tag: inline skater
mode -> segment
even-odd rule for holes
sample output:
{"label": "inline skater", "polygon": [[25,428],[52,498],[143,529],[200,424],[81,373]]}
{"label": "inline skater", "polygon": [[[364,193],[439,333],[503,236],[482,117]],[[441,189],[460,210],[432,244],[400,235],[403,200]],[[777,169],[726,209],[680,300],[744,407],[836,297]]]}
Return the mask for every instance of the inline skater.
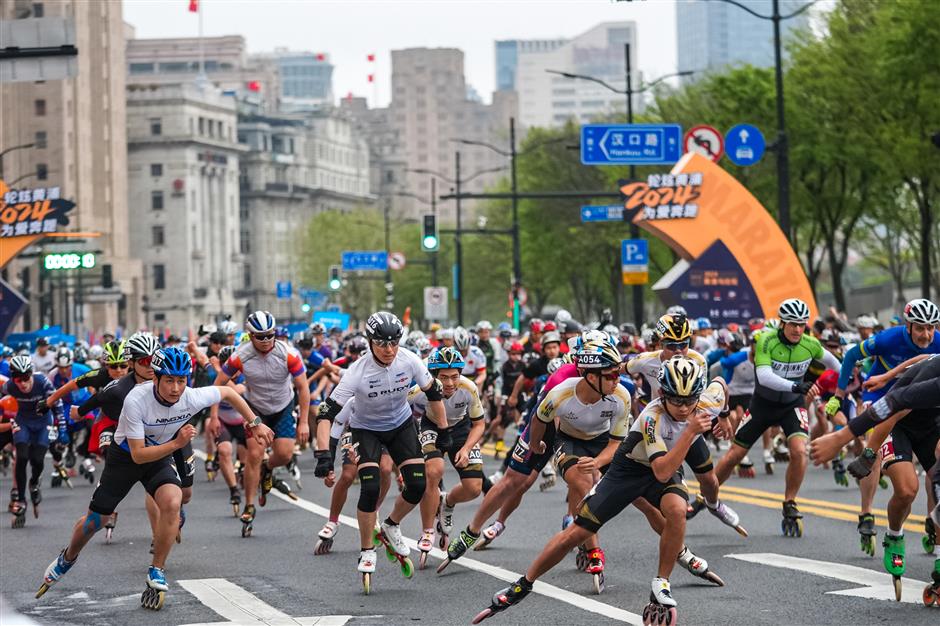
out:
{"label": "inline skater", "polygon": [[811,391],[816,392],[812,383],[804,382],[803,378],[813,359],[821,361],[826,368],[837,369],[840,365],[837,359],[823,348],[819,341],[804,331],[811,312],[805,302],[795,298],[784,300],[779,307],[778,316],[783,326],[776,332],[765,332],[760,335],[754,349],[754,362],[757,381],[749,409],[750,417],[735,433],[731,448],[718,463],[715,471],[719,484],[723,484],[764,431],[775,425],[781,426],[786,437],[790,458],[786,473],[782,528],[786,536],[802,537],[803,523],[795,501],[806,470],[806,441],[809,435],[805,395]]}
{"label": "inline skater", "polygon": [[[847,351],[842,363],[837,387],[833,396],[826,404],[826,414],[833,417],[841,408],[856,365],[861,359],[872,358],[873,362],[868,374],[869,388],[862,392],[863,407],[882,398],[891,388],[896,380],[885,376],[889,370],[918,355],[940,353],[940,333],[935,329],[940,320],[940,309],[931,301],[924,299],[915,299],[906,304],[903,315],[905,323],[885,330],[855,345]],[[874,556],[874,519],[872,507],[881,472],[881,456],[875,454],[872,472],[860,481],[861,503],[858,529],[861,535],[861,550]],[[869,441],[865,447],[875,450],[880,446],[872,446]],[[884,385],[877,388],[870,388],[880,382]]]}
{"label": "inline skater", "polygon": [[[81,389],[62,396],[62,412],[66,423],[67,443],[58,442],[49,448],[53,460],[54,476],[60,477],[60,484],[62,475],[60,471],[63,453],[67,459],[65,465],[70,468],[74,463],[76,446],[84,461],[79,467],[80,474],[88,476],[89,482],[93,482],[94,464],[88,452],[88,420],[78,413],[77,407],[91,396],[87,390]],[[75,377],[89,373],[90,369],[83,364],[74,362],[73,352],[68,347],[62,346],[56,350],[56,367],[50,379],[56,390],[69,382]],[[58,400],[57,393],[49,397]],[[84,431],[86,436],[78,440]],[[88,416],[93,421],[94,415]]]}
{"label": "inline skater", "polygon": [[476,385],[479,395],[482,395],[487,375],[487,358],[478,346],[471,343],[471,337],[469,332],[459,325],[454,331],[454,346],[459,352],[465,365],[461,374],[471,380]]}
{"label": "inline skater", "polygon": [[[68,437],[61,402],[54,402],[47,411],[39,402],[51,396],[55,390],[52,384],[45,375],[34,371],[33,361],[28,356],[14,356],[10,363],[11,378],[4,383],[1,395],[8,395],[15,399],[18,406],[12,429],[12,441],[16,450],[15,483],[17,487],[17,498],[10,511],[13,515],[12,528],[22,528],[25,524],[27,486],[33,509],[34,517],[38,518],[38,506],[42,500],[40,482],[44,466],[44,458],[49,446],[49,427],[55,425],[58,433],[58,442],[65,444]],[[28,484],[26,480],[27,464],[32,469]]]}
{"label": "inline skater", "polygon": [[55,354],[49,348],[48,338],[41,337],[36,340],[36,351],[30,356],[34,372],[42,374],[46,377],[55,367]]}
{"label": "inline skater", "polygon": [[164,569],[178,525],[182,496],[179,474],[172,453],[189,446],[197,430],[187,422],[197,411],[224,400],[236,407],[255,439],[268,444],[274,435],[255,415],[234,389],[213,386],[196,389],[186,386],[192,370],[192,358],[182,350],[173,347],[159,350],[151,357],[155,380],[135,387],[127,394],[98,488],[94,492],[86,514],[79,519],[74,528],[70,543],[48,567],[36,597],[40,597],[73,566],[81,551],[96,532],[102,528],[102,518],[110,515],[135,484],[140,482],[155,501],[160,513],[153,554],[141,603],[146,609],[159,610],[162,606],[168,589]]}
{"label": "inline skater", "polygon": [[[502,365],[500,369],[501,392],[496,398],[497,414],[492,416],[485,437],[485,441],[491,441],[502,442],[506,428],[517,422],[517,408],[509,404],[508,399],[514,391],[516,382],[523,374],[526,367],[522,360],[524,348],[520,342],[513,342],[507,347],[508,358]],[[495,484],[501,476],[490,477]]]}
{"label": "inline skater", "polygon": [[[381,311],[372,314],[365,325],[372,357],[358,359],[344,375],[318,412],[315,476],[331,477],[334,462],[328,448],[330,424],[350,399],[356,399],[356,412],[350,418],[352,445],[357,447],[360,496],[357,511],[361,550],[358,567],[366,595],[371,591],[371,578],[376,566],[375,540],[384,545],[389,556],[397,559],[404,575],[410,578],[413,574],[413,566],[408,556],[410,550],[403,540],[399,523],[422,499],[426,486],[425,465],[417,432],[407,397],[414,383],[427,395],[429,415],[440,431],[446,431],[447,423],[440,383],[434,379],[417,355],[399,348],[404,326],[393,313]],[[379,493],[379,459],[384,444],[402,476],[403,488],[390,515],[383,521],[379,530],[375,532],[376,510]]]}
{"label": "inline skater", "polygon": [[[254,503],[256,495],[261,506],[265,505],[268,492],[273,488],[273,468],[287,465],[292,459],[296,440],[303,445],[309,437],[309,428],[307,419],[295,420],[293,413],[295,391],[300,407],[308,407],[310,402],[305,368],[299,354],[285,342],[275,341],[276,320],[268,311],[254,311],[244,323],[250,340],[238,346],[233,354],[223,365],[214,382],[214,386],[224,386],[240,372],[244,375],[245,395],[246,401],[259,416],[263,423],[275,432],[270,457],[263,459],[267,446],[254,439],[248,441],[246,463],[244,473],[245,507],[241,516],[243,537],[250,536],[256,511]],[[212,420],[217,419],[219,406],[213,404],[210,414]]]}
{"label": "inline skater", "polygon": [[[481,494],[483,479],[483,460],[479,445],[484,429],[483,417],[484,413],[477,388],[473,381],[461,374],[466,365],[460,352],[453,348],[443,347],[432,352],[426,367],[441,386],[443,404],[448,425],[447,430],[441,431],[427,415],[428,397],[417,385],[409,393],[408,400],[419,423],[419,435],[427,473],[426,489],[420,505],[423,533],[418,545],[420,556],[419,567],[423,569],[429,552],[435,543],[435,516],[438,521],[437,530],[440,534],[440,548],[446,548],[453,525],[453,511],[457,504],[474,500]],[[441,492],[439,486],[444,474],[444,454],[460,477],[460,483],[448,492]]]}
{"label": "inline skater", "polygon": [[[665,525],[661,535],[657,576],[651,583],[650,602],[644,610],[644,624],[675,624],[677,604],[671,593],[669,578],[678,556],[685,552],[684,537],[687,496],[679,471],[692,443],[711,428],[712,419],[725,402],[721,384],[708,385],[704,366],[688,357],[676,356],[662,365],[660,397],[650,403],[635,422],[614,456],[609,470],[578,507],[578,514],[573,524],[550,539],[523,576],[507,588],[496,592],[489,607],[476,616],[474,624],[518,603],[530,593],[534,582],[560,562],[571,549],[586,541],[634,500],[643,498],[660,509],[665,518]],[[604,379],[600,384],[611,384]]]}
{"label": "inline skater", "polygon": [[[238,487],[233,460],[240,457],[238,453],[248,449],[243,420],[234,406],[222,400],[218,405],[217,411],[213,412],[210,407],[210,416],[206,426],[207,433],[213,438],[218,458],[217,466],[230,492],[230,503],[233,508],[233,513],[237,518],[241,502],[241,495]],[[240,374],[228,384],[240,395],[245,394],[244,375]],[[224,364],[235,351],[235,346],[224,346],[218,354],[218,361]],[[221,366],[217,366],[216,375],[221,371]]]}

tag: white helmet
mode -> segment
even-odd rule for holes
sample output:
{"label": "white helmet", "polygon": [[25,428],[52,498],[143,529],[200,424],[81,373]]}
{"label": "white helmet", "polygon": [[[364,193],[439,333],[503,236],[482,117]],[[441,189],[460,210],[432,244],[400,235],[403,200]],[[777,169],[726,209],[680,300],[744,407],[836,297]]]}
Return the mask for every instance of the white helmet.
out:
{"label": "white helmet", "polygon": [[856,325],[857,328],[866,328],[873,329],[878,323],[877,319],[871,316],[865,315],[861,315],[857,318]]}
{"label": "white helmet", "polygon": [[457,326],[453,331],[454,346],[460,351],[468,350],[470,346],[471,340],[470,334],[463,326]]}
{"label": "white helmet", "polygon": [[904,309],[904,319],[909,323],[932,325],[940,324],[940,310],[932,301],[922,298],[918,298],[907,303]]}
{"label": "white helmet", "polygon": [[492,330],[493,326],[488,320],[482,320],[477,323],[476,328],[477,332],[484,330]]}
{"label": "white helmet", "polygon": [[680,314],[688,317],[687,311],[683,306],[679,305],[673,305],[668,308],[666,312],[667,315],[675,315]]}
{"label": "white helmet", "polygon": [[271,332],[275,331],[276,323],[274,316],[268,311],[259,310],[254,312],[247,317],[245,324],[245,330],[251,334],[257,334]]}
{"label": "white helmet", "polygon": [[778,309],[778,316],[782,322],[797,323],[805,323],[809,320],[810,312],[808,305],[800,299],[794,298],[783,300]]}
{"label": "white helmet", "polygon": [[560,309],[555,316],[555,321],[559,323],[568,321],[572,319],[571,313],[564,309]]}

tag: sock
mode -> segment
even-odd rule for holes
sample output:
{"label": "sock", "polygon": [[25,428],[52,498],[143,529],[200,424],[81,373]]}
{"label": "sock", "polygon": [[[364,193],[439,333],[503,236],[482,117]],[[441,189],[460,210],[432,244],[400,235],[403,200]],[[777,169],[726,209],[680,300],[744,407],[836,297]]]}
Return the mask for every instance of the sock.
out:
{"label": "sock", "polygon": [[398,526],[398,523],[393,521],[390,517],[387,517],[384,523],[391,526]]}
{"label": "sock", "polygon": [[466,533],[475,538],[479,538],[480,534],[481,533],[477,532],[476,533],[471,530],[469,525],[468,525],[465,530]]}
{"label": "sock", "polygon": [[899,537],[903,537],[903,530],[895,530],[889,526],[886,532],[887,536]]}
{"label": "sock", "polygon": [[340,516],[336,515],[338,516],[330,516],[328,521],[338,524],[339,521],[338,517]]}
{"label": "sock", "polygon": [[718,507],[719,503],[718,501],[714,502],[715,503],[710,502],[706,499],[704,499],[704,501],[706,505],[709,509],[715,509]]}

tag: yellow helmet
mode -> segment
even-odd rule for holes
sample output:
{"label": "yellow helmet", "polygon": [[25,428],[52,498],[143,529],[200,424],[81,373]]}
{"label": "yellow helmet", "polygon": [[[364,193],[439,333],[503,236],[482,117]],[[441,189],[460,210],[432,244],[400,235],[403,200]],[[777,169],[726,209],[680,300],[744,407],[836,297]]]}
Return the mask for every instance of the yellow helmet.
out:
{"label": "yellow helmet", "polygon": [[656,325],[656,330],[662,342],[681,342],[690,340],[692,333],[691,326],[686,316],[681,314],[666,314],[659,318]]}
{"label": "yellow helmet", "polygon": [[677,355],[662,363],[659,376],[662,393],[667,396],[680,397],[695,397],[701,395],[706,386],[707,380],[705,369],[699,362],[686,356]]}
{"label": "yellow helmet", "polygon": [[579,347],[574,356],[574,361],[580,369],[606,369],[618,366],[623,362],[622,356],[614,343],[608,340],[594,340],[585,342]]}

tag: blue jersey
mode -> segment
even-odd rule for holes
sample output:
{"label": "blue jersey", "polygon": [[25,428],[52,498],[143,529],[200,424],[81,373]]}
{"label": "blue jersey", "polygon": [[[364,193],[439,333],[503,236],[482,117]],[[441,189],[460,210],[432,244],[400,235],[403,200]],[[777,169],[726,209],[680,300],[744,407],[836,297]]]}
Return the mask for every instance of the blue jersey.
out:
{"label": "blue jersey", "polygon": [[44,424],[48,425],[52,424],[51,417],[53,412],[57,422],[62,422],[62,406],[60,401],[51,406],[51,412],[47,411],[41,414],[36,411],[36,406],[39,400],[43,400],[54,394],[55,388],[45,375],[37,373],[33,375],[33,384],[29,392],[23,393],[12,379],[7,381],[3,387],[3,395],[9,395],[17,400],[18,408],[15,419],[18,423],[31,425]]}
{"label": "blue jersey", "polygon": [[[61,399],[63,412],[71,425],[71,407],[81,405],[91,397],[90,391],[86,388],[79,388],[66,395]],[[61,387],[71,380],[75,379],[91,371],[89,367],[83,364],[75,363],[71,367],[71,377],[62,376],[57,369],[52,378],[52,382],[56,389]],[[97,415],[97,411],[93,411],[93,415]],[[81,421],[82,416],[78,417]]]}
{"label": "blue jersey", "polygon": [[[897,326],[885,330],[852,347],[845,355],[839,376],[838,387],[843,390],[848,386],[856,362],[861,359],[872,357],[874,362],[868,375],[873,376],[882,374],[910,359],[921,354],[940,354],[940,331],[935,331],[933,339],[926,348],[920,348],[914,344],[905,326]],[[872,402],[882,398],[892,387],[896,378],[877,391],[867,391],[862,394],[863,401]]]}
{"label": "blue jersey", "polygon": [[3,376],[9,379],[10,375],[10,366],[8,360],[4,359],[3,361],[0,361],[0,376]]}

